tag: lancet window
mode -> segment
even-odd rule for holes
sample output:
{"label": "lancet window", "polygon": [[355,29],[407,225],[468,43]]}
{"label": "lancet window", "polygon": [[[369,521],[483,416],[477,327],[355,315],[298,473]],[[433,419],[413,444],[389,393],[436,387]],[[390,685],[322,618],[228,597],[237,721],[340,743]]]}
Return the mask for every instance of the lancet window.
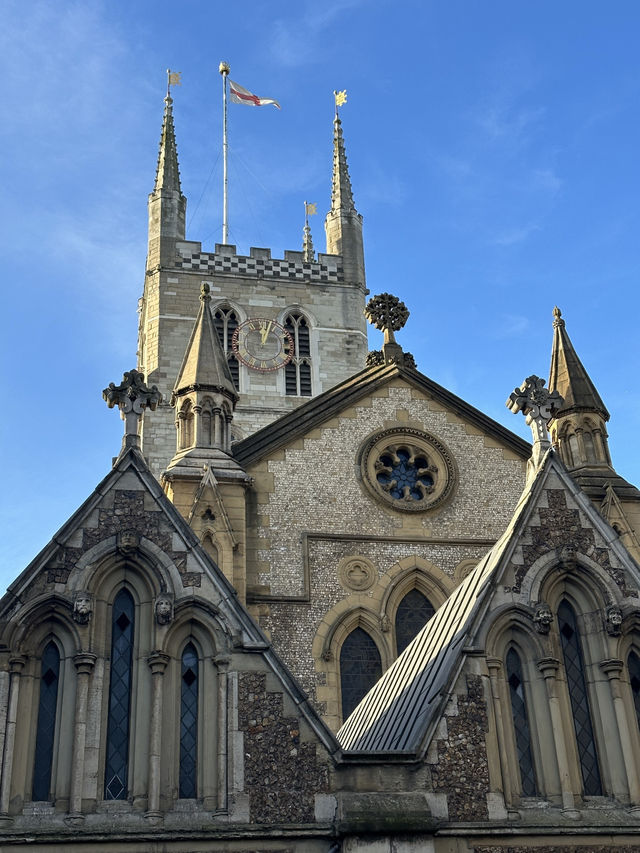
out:
{"label": "lancet window", "polygon": [[380,677],[382,673],[381,657],[375,643],[369,634],[360,627],[356,627],[346,638],[342,645],[340,655],[340,669],[342,712],[343,720],[347,718]]}
{"label": "lancet window", "polygon": [[397,653],[399,656],[434,614],[435,610],[432,604],[419,590],[414,588],[405,595],[397,608],[395,620],[395,628]]}
{"label": "lancet window", "polygon": [[198,738],[198,706],[199,672],[197,652],[193,644],[189,643],[183,651],[181,663],[181,694],[180,717],[180,757],[179,794],[180,798],[195,798],[197,794],[197,760]]}
{"label": "lancet window", "polygon": [[116,596],[112,610],[112,624],[111,657],[105,774],[105,799],[110,800],[126,799],[128,792],[128,765],[129,753],[131,693],[134,637],[134,603],[131,594],[123,588]]}
{"label": "lancet window", "polygon": [[286,395],[295,396],[312,396],[310,332],[308,321],[301,312],[294,311],[287,315],[284,321],[284,326],[294,340],[294,355],[292,359],[285,367],[285,389]]}
{"label": "lancet window", "polygon": [[226,356],[233,382],[236,390],[239,390],[239,363],[232,350],[232,343],[233,333],[239,324],[239,320],[236,311],[228,306],[221,306],[214,312],[214,323],[221,346]]}
{"label": "lancet window", "polygon": [[32,793],[32,800],[37,801],[45,801],[50,799],[50,795],[58,697],[58,689],[60,677],[60,655],[57,645],[52,641],[45,647],[42,657],[35,754]]}
{"label": "lancet window", "polygon": [[514,728],[516,748],[520,776],[522,795],[527,796],[535,796],[537,792],[536,778],[532,756],[530,730],[522,670],[520,658],[515,649],[511,648],[508,652],[506,658],[506,669]]}
{"label": "lancet window", "polygon": [[558,608],[558,625],[563,653],[568,688],[584,790],[585,795],[602,795],[602,788],[585,675],[583,652],[578,631],[576,617],[572,607],[563,600]]}

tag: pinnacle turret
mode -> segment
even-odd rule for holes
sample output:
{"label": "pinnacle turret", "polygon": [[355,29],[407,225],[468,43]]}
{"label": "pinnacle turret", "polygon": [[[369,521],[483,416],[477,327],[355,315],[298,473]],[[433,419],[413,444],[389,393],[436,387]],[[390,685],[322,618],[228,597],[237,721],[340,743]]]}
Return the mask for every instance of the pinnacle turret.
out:
{"label": "pinnacle turret", "polygon": [[332,189],[331,198],[331,211],[356,212],[353,196],[344,143],[341,121],[336,110],[334,122],[333,157]]}
{"label": "pinnacle turret", "polygon": [[172,109],[173,100],[168,93],[165,99],[165,105],[154,187],[154,192],[163,189],[174,190],[181,193],[179,168]]}

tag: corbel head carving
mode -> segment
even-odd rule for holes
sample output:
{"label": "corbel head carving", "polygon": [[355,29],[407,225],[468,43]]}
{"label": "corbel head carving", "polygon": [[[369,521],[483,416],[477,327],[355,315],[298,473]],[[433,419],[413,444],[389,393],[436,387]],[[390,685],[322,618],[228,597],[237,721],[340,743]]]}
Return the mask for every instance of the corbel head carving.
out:
{"label": "corbel head carving", "polygon": [[553,621],[553,615],[548,604],[544,602],[539,602],[534,613],[533,620],[536,631],[541,634],[549,634],[551,624]]}
{"label": "corbel head carving", "polygon": [[606,611],[605,626],[608,634],[615,637],[620,636],[622,632],[622,627],[623,615],[619,606],[614,604],[608,607]]}
{"label": "corbel head carving", "polygon": [[173,615],[173,600],[171,596],[167,594],[161,594],[156,598],[155,609],[156,622],[160,625],[167,625],[172,621]]}
{"label": "corbel head carving", "polygon": [[90,620],[93,609],[93,602],[91,594],[85,591],[79,591],[74,594],[72,616],[75,622],[82,625],[87,624]]}
{"label": "corbel head carving", "polygon": [[116,545],[119,553],[125,556],[129,556],[134,553],[135,553],[138,548],[140,541],[139,535],[134,530],[128,530],[126,531],[121,531],[117,534]]}

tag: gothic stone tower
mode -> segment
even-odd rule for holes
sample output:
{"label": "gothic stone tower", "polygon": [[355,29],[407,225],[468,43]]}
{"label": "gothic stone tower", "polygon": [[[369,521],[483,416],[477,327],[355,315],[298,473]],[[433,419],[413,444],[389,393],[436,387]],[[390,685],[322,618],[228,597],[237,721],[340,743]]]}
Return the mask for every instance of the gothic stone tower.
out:
{"label": "gothic stone tower", "polygon": [[[165,399],[152,419],[145,415],[142,428],[142,450],[157,476],[174,456],[176,441],[174,413],[169,404],[198,309],[201,282],[209,284],[214,321],[239,397],[233,420],[233,440],[246,437],[313,396],[325,391],[363,368],[367,351],[366,324],[363,312],[366,288],[362,242],[362,218],[355,209],[339,117],[334,121],[332,199],[326,223],[327,252],[314,256],[307,234],[303,251],[285,251],[283,259],[272,258],[269,248],[251,248],[248,256],[238,254],[234,245],[216,244],[213,252],[203,251],[201,243],[185,239],[186,200],[181,191],[171,97],[167,95],[154,189],[149,198],[149,228],[146,276],[140,305],[138,365],[150,384],[157,384]],[[293,342],[294,357],[285,365],[252,358],[243,347],[251,335],[257,340],[285,327],[285,354]],[[240,326],[240,352],[233,352],[233,334]]]}

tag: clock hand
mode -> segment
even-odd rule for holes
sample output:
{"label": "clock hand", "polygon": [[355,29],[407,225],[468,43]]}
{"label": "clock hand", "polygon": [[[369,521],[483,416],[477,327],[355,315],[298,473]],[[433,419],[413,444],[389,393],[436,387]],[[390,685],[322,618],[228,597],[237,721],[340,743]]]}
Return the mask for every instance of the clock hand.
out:
{"label": "clock hand", "polygon": [[272,325],[270,320],[266,325],[262,326],[261,331],[261,344],[265,344]]}

